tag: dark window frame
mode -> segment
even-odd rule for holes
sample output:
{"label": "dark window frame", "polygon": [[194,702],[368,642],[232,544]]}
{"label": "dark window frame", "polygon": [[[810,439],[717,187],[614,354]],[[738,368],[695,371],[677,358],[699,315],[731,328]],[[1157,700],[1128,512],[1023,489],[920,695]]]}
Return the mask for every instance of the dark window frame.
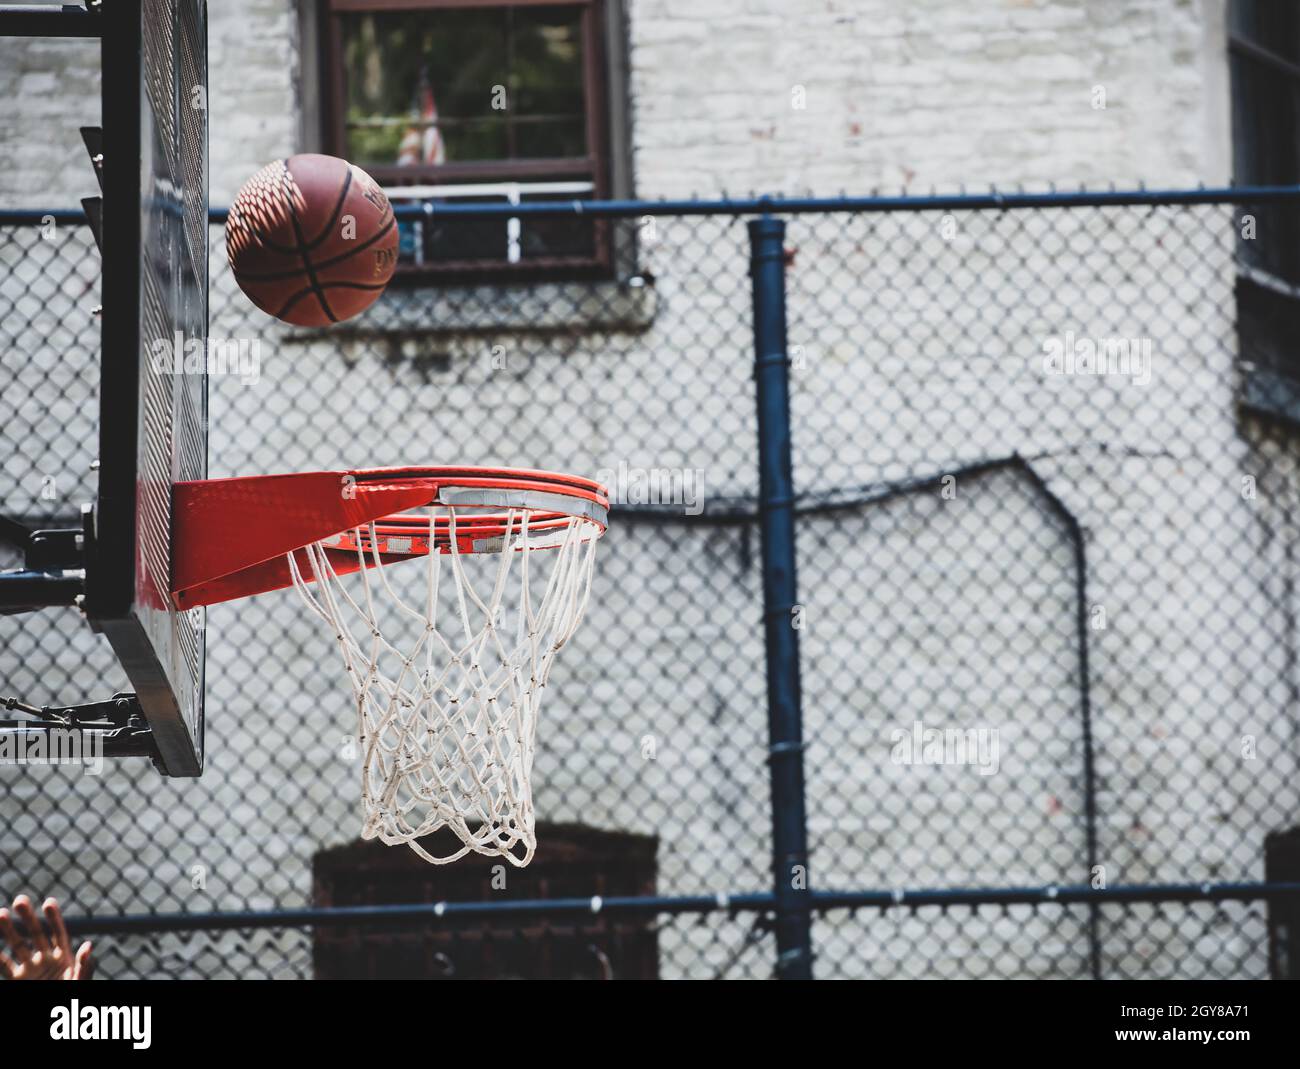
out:
{"label": "dark window frame", "polygon": [[[1300,350],[1295,329],[1300,322],[1300,209],[1294,203],[1241,205],[1237,211],[1257,217],[1256,237],[1238,243],[1237,334],[1243,369],[1241,401],[1244,406],[1300,425]],[[1295,38],[1280,45],[1293,53],[1289,56],[1269,45],[1267,28],[1257,24],[1259,9],[1249,0],[1232,0],[1228,5],[1227,49],[1230,72],[1234,182],[1245,186],[1300,183],[1300,149],[1293,126],[1300,109],[1300,19],[1293,28]],[[1270,96],[1279,80],[1290,89],[1288,97]],[[1261,99],[1273,106],[1261,107]]]}
{"label": "dark window frame", "polygon": [[[581,9],[583,85],[586,114],[587,156],[575,157],[382,166],[366,165],[369,172],[386,189],[409,185],[445,185],[576,180],[590,181],[592,200],[610,197],[609,72],[606,38],[606,0],[317,0],[320,31],[320,99],[325,152],[346,158],[345,77],[341,20],[346,15],[501,8],[566,7]],[[591,255],[557,255],[516,263],[490,258],[399,264],[396,281],[483,282],[610,278],[614,260],[612,229],[607,220],[586,220],[579,224],[592,231]]]}
{"label": "dark window frame", "polygon": [[[1295,145],[1294,117],[1300,110],[1300,59],[1290,58],[1247,36],[1248,7],[1234,2],[1229,11],[1228,47],[1232,88],[1234,180],[1241,185],[1300,183],[1300,146]],[[1292,211],[1289,226],[1265,229],[1255,240],[1266,244],[1246,261],[1251,267],[1269,272],[1295,286],[1300,285],[1300,218]],[[1281,78],[1290,84],[1292,99],[1272,110],[1248,107],[1270,79]],[[1284,145],[1286,136],[1292,137],[1289,166],[1277,156],[1266,160],[1260,146],[1271,141]],[[1298,39],[1290,43],[1300,57],[1300,20],[1296,27]]]}

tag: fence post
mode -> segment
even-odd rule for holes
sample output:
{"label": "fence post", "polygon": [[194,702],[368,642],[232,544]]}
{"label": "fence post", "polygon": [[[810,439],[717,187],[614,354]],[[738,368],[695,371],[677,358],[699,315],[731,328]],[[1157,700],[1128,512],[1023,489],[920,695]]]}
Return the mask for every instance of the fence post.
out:
{"label": "fence post", "polygon": [[759,494],[769,728],[769,758],[773,831],[773,875],[776,904],[777,976],[781,979],[812,979],[812,964],[805,811],[799,647],[793,612],[797,603],[794,511],[785,294],[784,221],[765,215],[748,223],[750,237],[760,490]]}

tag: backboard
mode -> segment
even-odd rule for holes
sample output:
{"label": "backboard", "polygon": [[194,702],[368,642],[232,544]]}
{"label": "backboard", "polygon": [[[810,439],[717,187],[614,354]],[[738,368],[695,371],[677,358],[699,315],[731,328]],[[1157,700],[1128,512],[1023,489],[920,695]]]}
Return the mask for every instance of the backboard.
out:
{"label": "backboard", "polygon": [[102,355],[99,486],[88,550],[85,609],[92,625],[106,635],[129,678],[152,730],[165,773],[175,776],[197,776],[203,767],[205,631],[203,609],[177,613],[170,598],[173,483],[207,478],[206,345],[208,325],[208,176],[207,21],[205,0],[126,0],[103,5],[103,242]]}

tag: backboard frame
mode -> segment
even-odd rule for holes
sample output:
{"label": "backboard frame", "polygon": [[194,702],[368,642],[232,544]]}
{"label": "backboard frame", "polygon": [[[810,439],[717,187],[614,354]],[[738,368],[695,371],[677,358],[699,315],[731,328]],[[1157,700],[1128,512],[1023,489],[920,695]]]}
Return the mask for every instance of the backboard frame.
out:
{"label": "backboard frame", "polygon": [[[203,769],[205,622],[201,613],[178,613],[170,601],[171,487],[176,481],[206,477],[206,401],[208,140],[207,125],[207,14],[205,0],[120,0],[102,9],[104,180],[99,488],[87,544],[85,612],[93,627],[107,637],[130,680],[153,734],[162,769],[168,776],[198,776]],[[176,56],[182,21],[189,18],[188,33],[198,35],[191,78],[202,81],[202,93],[195,99],[177,60],[172,61],[170,114],[158,115],[154,105],[169,86],[146,83],[149,32],[155,53]],[[171,345],[175,339],[152,337],[148,322],[176,324],[186,343],[201,335],[204,366],[191,373],[158,364],[158,344]],[[201,160],[192,122],[184,132],[182,110],[196,101],[201,105]],[[201,208],[201,226],[193,225]]]}

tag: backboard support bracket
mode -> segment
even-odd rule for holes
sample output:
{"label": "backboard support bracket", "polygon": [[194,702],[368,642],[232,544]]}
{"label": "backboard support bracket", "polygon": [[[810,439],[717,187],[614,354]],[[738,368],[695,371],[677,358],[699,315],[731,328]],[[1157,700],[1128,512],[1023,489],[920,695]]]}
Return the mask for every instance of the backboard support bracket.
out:
{"label": "backboard support bracket", "polygon": [[160,760],[151,729],[145,719],[136,695],[129,693],[119,693],[106,700],[70,706],[42,707],[31,706],[12,697],[0,698],[0,708],[19,711],[27,715],[28,719],[0,719],[0,737],[29,754],[38,748],[47,755],[66,751],[63,740],[56,733],[79,732],[82,737],[82,757],[97,755],[114,758],[146,755],[158,766]]}
{"label": "backboard support bracket", "polygon": [[11,615],[53,606],[79,606],[85,590],[86,527],[74,528],[30,529],[20,521],[0,516],[0,541],[21,552],[23,556],[23,569],[0,571],[0,615]]}
{"label": "backboard support bracket", "polygon": [[64,4],[59,7],[31,4],[7,5],[0,9],[0,36],[10,37],[73,38],[95,38],[102,35],[101,0],[86,0],[85,4]]}
{"label": "backboard support bracket", "polygon": [[[82,754],[110,757],[148,756],[157,768],[165,770],[154,736],[136,694],[120,692],[105,700],[62,706],[33,706],[13,697],[0,698],[0,709],[21,711],[28,719],[0,719],[0,742],[28,754],[38,750],[46,755],[56,753],[56,732],[78,731],[82,737]],[[0,572],[0,615],[10,615],[55,606],[82,606],[85,590],[86,560],[91,550],[94,512],[89,505],[83,510],[83,526],[33,529],[12,518],[0,516],[0,541],[23,553],[24,568]]]}
{"label": "backboard support bracket", "polygon": [[[101,194],[104,188],[104,177],[103,132],[101,127],[82,127],[80,130],[85,147],[89,156],[97,178]],[[102,256],[103,248],[102,230],[103,206],[102,197],[83,198],[81,202],[98,249]]]}

